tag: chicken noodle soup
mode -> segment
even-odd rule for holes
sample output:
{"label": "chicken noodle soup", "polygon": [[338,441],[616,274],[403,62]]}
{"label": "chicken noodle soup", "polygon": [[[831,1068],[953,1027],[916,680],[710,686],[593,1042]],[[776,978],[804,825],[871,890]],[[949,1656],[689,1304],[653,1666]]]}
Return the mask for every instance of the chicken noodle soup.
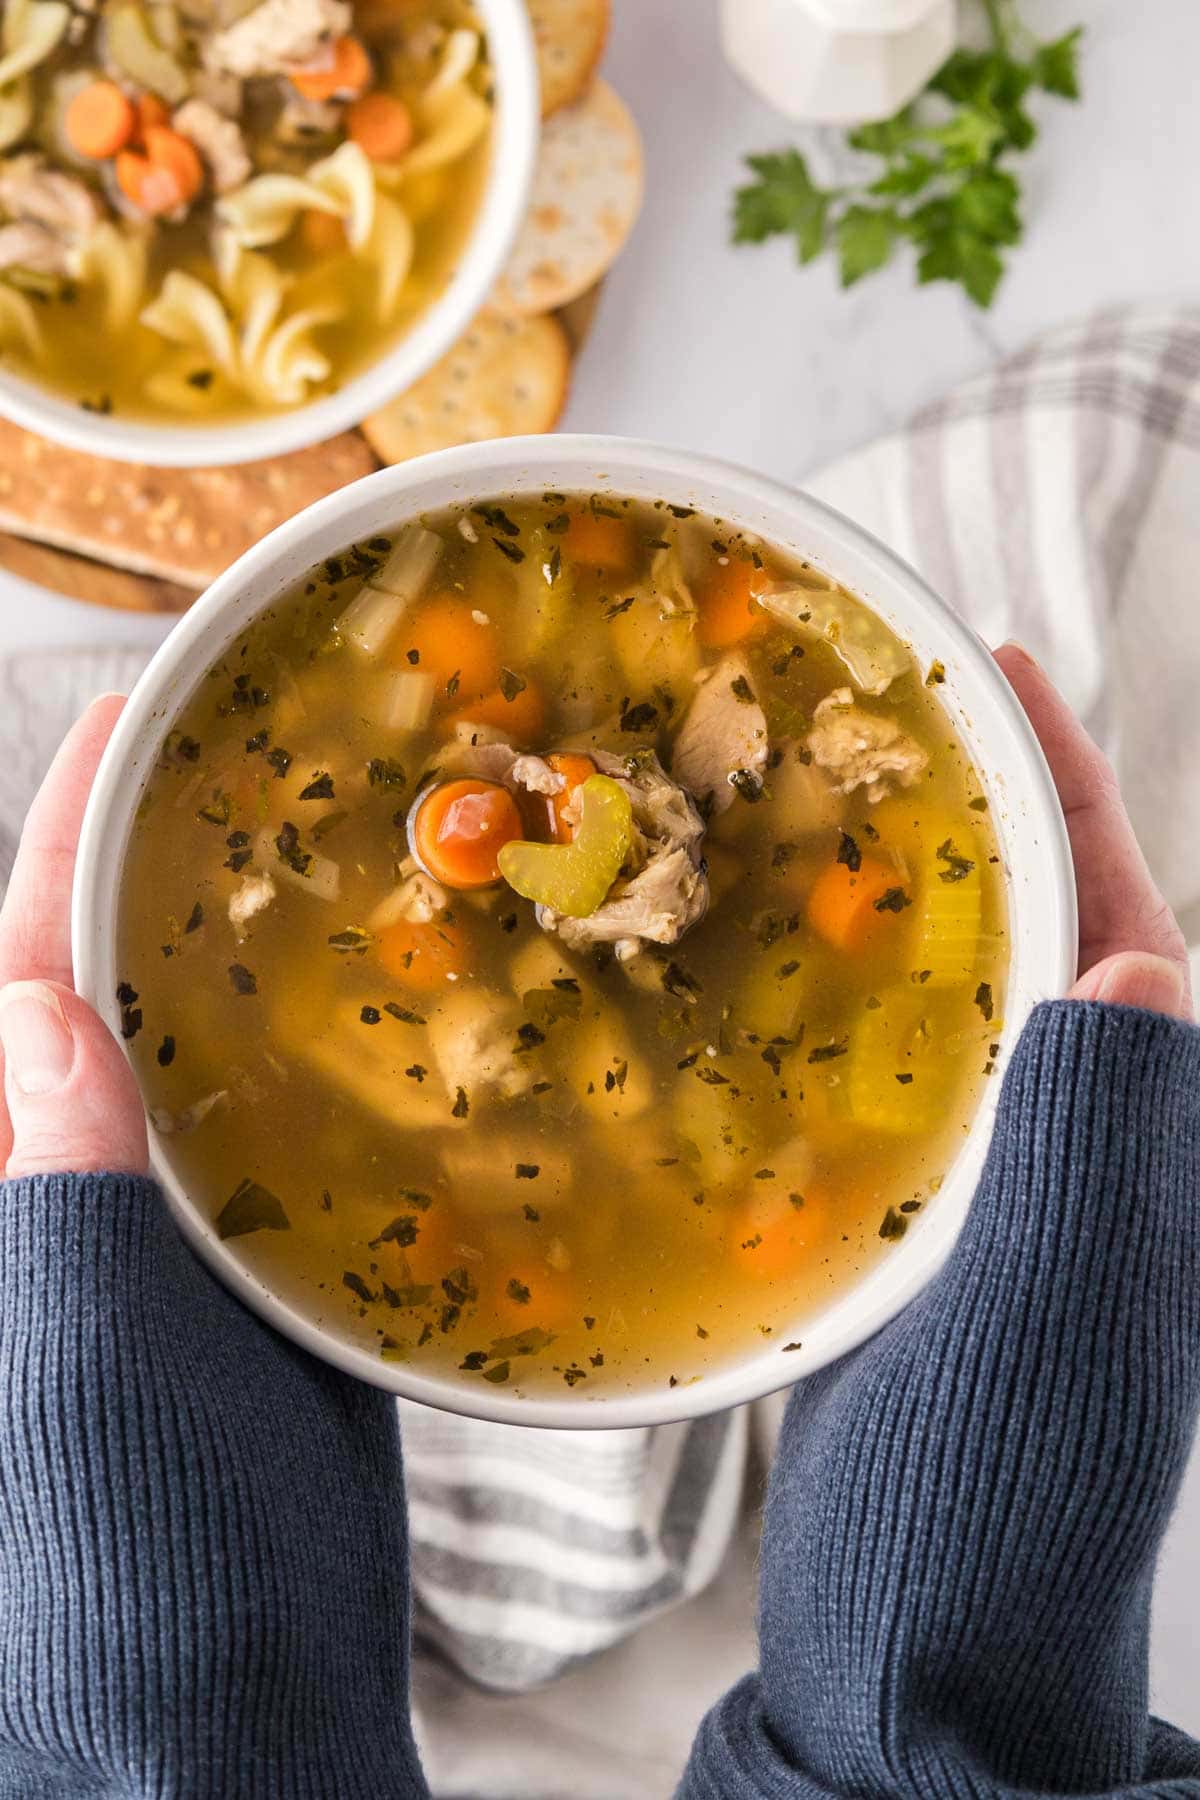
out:
{"label": "chicken noodle soup", "polygon": [[448,286],[482,200],[493,118],[490,73],[478,24],[465,0],[190,0],[103,0],[73,7],[64,0],[10,0],[0,10],[0,359],[90,409],[158,420],[234,417],[300,405],[335,389],[392,345]]}
{"label": "chicken noodle soup", "polygon": [[156,1131],[179,1178],[248,1268],[312,1320],[383,1357],[529,1393],[568,1384],[583,1395],[693,1380],[767,1342],[794,1350],[809,1316],[889,1252],[936,1192],[963,1139],[998,1049],[1008,960],[1003,876],[984,789],[939,699],[940,666],[925,669],[866,606],[820,573],[685,507],[554,493],[431,515],[331,558],[258,619],[209,674],[168,735],[146,787],[127,856],[119,931],[122,1017]]}

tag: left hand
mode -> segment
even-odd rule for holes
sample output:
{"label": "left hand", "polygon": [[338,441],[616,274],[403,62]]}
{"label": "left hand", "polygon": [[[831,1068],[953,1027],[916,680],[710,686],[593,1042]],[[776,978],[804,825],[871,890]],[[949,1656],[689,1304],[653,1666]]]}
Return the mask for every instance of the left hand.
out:
{"label": "left hand", "polygon": [[98,763],[124,703],[118,695],[95,701],[67,736],[29,812],[0,919],[0,1168],[0,1176],[14,1178],[41,1173],[116,1172],[143,1174],[149,1169],[144,1111],[132,1071],[115,1038],[73,990],[70,915],[75,856],[84,810]]}

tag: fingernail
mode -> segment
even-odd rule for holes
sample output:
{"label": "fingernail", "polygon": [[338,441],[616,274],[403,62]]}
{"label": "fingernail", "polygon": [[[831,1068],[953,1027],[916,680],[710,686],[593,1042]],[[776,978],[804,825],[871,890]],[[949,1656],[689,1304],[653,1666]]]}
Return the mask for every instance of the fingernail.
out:
{"label": "fingernail", "polygon": [[1096,1000],[1177,1016],[1182,1011],[1185,992],[1185,975],[1177,965],[1160,957],[1131,955],[1119,959],[1104,973],[1095,993]]}
{"label": "fingernail", "polygon": [[70,1077],[76,1055],[73,1035],[59,999],[52,989],[37,983],[21,983],[0,992],[0,1042],[3,1046],[7,1075],[21,1093],[31,1096],[47,1095],[60,1089]]}

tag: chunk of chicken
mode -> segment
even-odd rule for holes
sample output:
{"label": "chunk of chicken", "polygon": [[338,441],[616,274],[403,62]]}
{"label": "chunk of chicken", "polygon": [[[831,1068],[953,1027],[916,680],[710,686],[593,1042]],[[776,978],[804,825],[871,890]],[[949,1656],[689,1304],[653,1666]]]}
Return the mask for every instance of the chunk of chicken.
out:
{"label": "chunk of chicken", "polygon": [[737,796],[733,780],[740,772],[757,779],[765,765],[770,747],[764,711],[755,696],[746,663],[739,654],[728,654],[699,688],[679,732],[672,755],[672,774],[703,805],[707,805],[714,814],[724,812]]}
{"label": "chunk of chicken", "polygon": [[929,754],[901,728],[893,717],[868,712],[856,705],[850,688],[839,688],[830,693],[815,709],[813,724],[806,741],[818,766],[830,772],[836,791],[847,794],[862,786],[870,803],[878,802],[899,788],[914,786],[929,765]]}
{"label": "chunk of chicken", "polygon": [[20,268],[36,273],[66,276],[72,271],[72,248],[45,226],[30,220],[0,226],[0,269]]}
{"label": "chunk of chicken", "polygon": [[518,1217],[522,1203],[540,1207],[565,1200],[572,1185],[573,1173],[570,1153],[530,1129],[498,1135],[471,1134],[444,1146],[441,1153],[442,1164],[457,1205],[476,1214],[492,1213]]}
{"label": "chunk of chicken", "polygon": [[0,207],[15,218],[35,221],[52,230],[77,236],[83,235],[100,219],[101,207],[97,196],[82,180],[51,168],[40,154],[27,154],[0,161]]}
{"label": "chunk of chicken", "polygon": [[285,74],[289,69],[312,63],[335,38],[345,35],[352,28],[352,7],[343,0],[262,0],[258,6],[224,30],[215,33],[205,45],[204,58],[208,68],[242,78]]}
{"label": "chunk of chicken", "polygon": [[538,921],[544,930],[554,931],[569,948],[580,950],[598,943],[614,943],[620,956],[633,956],[640,942],[673,943],[705,914],[709,890],[700,857],[704,825],[688,794],[666,774],[653,753],[643,753],[635,761],[595,750],[597,767],[624,787],[632,802],[635,842],[628,874],[617,880],[604,903],[587,918],[569,918],[546,907],[538,907]]}
{"label": "chunk of chicken", "polygon": [[373,931],[383,930],[402,920],[418,924],[428,924],[443,916],[449,908],[450,898],[448,891],[420,869],[412,858],[406,858],[400,869],[401,878],[399,886],[378,905],[369,917],[368,926]]}
{"label": "chunk of chicken", "polygon": [[243,939],[250,921],[269,906],[277,895],[276,883],[268,872],[258,874],[246,874],[230,899],[228,909],[229,918],[239,942]]}
{"label": "chunk of chicken", "polygon": [[249,178],[253,165],[246,148],[241,129],[235,120],[224,116],[206,100],[192,98],[175,111],[172,122],[176,130],[192,142],[208,167],[213,187],[218,194],[225,194],[243,185]]}
{"label": "chunk of chicken", "polygon": [[530,1055],[519,1053],[521,1041],[516,1034],[524,1016],[517,1002],[494,998],[478,988],[467,988],[451,993],[428,1016],[428,1041],[447,1092],[454,1094],[461,1086],[473,1106],[492,1093],[510,1099],[527,1092],[534,1079]]}

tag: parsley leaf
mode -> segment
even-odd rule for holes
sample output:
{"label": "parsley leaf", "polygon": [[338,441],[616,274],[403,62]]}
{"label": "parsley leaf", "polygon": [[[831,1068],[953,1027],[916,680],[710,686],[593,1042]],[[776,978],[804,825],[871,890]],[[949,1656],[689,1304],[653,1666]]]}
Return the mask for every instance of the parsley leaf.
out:
{"label": "parsley leaf", "polygon": [[745,159],[755,179],[735,190],[733,214],[734,243],[761,243],[777,234],[793,237],[802,264],[829,250],[836,256],[845,288],[886,266],[906,243],[914,248],[918,284],[946,281],[959,285],[977,306],[989,307],[1005,272],[1005,254],[1023,235],[1020,183],[1004,160],[1030,150],[1039,131],[1026,103],[1038,92],[1073,101],[1079,99],[1080,26],[1051,41],[1040,41],[998,0],[980,0],[992,38],[988,48],[956,50],[934,75],[923,96],[889,119],[863,125],[847,134],[848,145],[862,156],[879,159],[882,169],[844,187],[822,188],[815,182],[802,153],[794,147]]}

